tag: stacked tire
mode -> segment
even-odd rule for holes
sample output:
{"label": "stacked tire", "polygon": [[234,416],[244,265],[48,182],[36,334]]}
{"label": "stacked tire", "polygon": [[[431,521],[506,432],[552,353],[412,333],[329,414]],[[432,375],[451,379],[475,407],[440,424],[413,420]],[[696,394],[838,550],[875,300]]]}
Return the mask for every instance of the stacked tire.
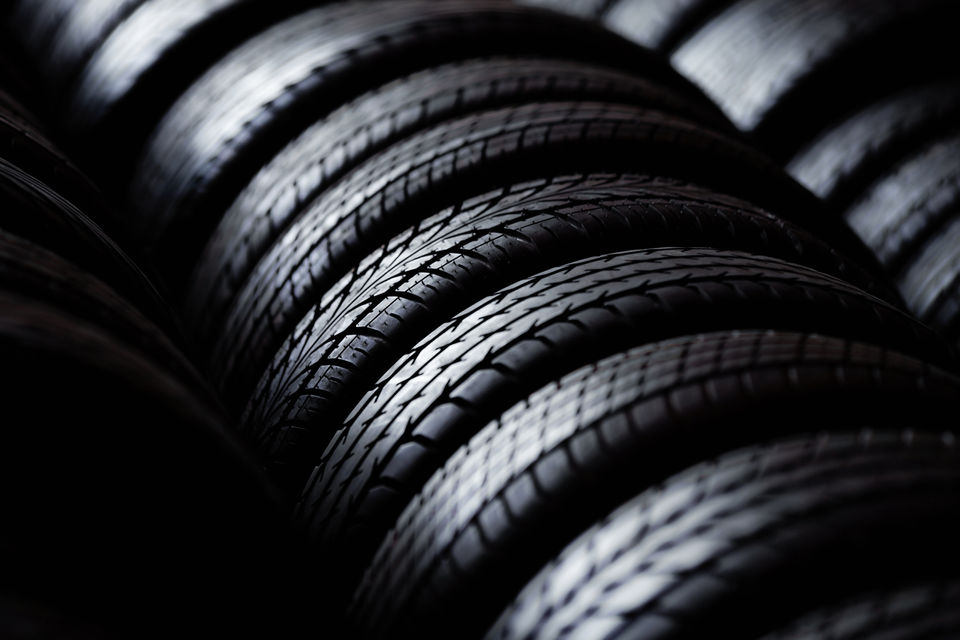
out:
{"label": "stacked tire", "polygon": [[[142,271],[75,259],[70,240],[47,247],[113,286],[167,331],[115,323],[103,329],[181,385],[163,395],[120,358],[92,356],[105,348],[52,339],[27,342],[31,362],[81,362],[52,369],[73,379],[68,414],[32,419],[58,435],[17,446],[44,452],[56,468],[107,496],[133,494],[164,526],[143,527],[136,508],[89,520],[87,502],[68,492],[62,506],[84,542],[60,549],[63,595],[35,592],[25,571],[9,578],[11,592],[121,634],[138,622],[159,636],[200,610],[206,625],[337,636],[640,637],[804,637],[828,629],[842,637],[957,633],[959,470],[952,428],[960,391],[953,344],[909,312],[882,255],[832,198],[817,198],[781,168],[793,153],[838,166],[825,142],[863,158],[844,194],[891,167],[918,135],[892,125],[883,164],[866,156],[867,124],[838,124],[819,112],[799,130],[787,125],[808,91],[833,85],[835,70],[799,71],[774,124],[752,127],[729,106],[743,88],[733,72],[722,94],[678,59],[680,31],[722,20],[716,3],[646,3],[663,31],[646,49],[588,20],[503,0],[358,0],[342,2],[23,0],[6,19],[52,100],[45,118],[107,195],[103,198],[75,169],[65,198],[103,214],[178,311],[174,320]],[[43,249],[9,250],[11,296],[46,289],[61,307],[86,290],[55,268],[31,269]],[[122,613],[70,600],[91,557],[125,573],[130,583]],[[51,366],[4,364],[25,406],[38,401]],[[45,488],[21,492],[25,532],[59,532],[44,502]],[[172,618],[157,624],[156,577],[181,575]],[[949,119],[952,90],[937,76],[938,109],[916,130],[941,131]],[[133,479],[107,483],[104,463],[73,462],[79,441]],[[80,550],[96,532],[111,543],[128,526],[142,535],[92,556]],[[62,179],[63,156],[49,151],[29,167]],[[617,3],[574,3],[581,15],[611,15]],[[132,412],[149,428],[117,439]],[[858,89],[866,120],[886,112]],[[23,326],[42,316],[14,305],[9,315]],[[817,126],[827,132],[800,152],[800,140]],[[169,537],[175,563],[149,543]],[[103,433],[65,427],[79,415]],[[71,328],[101,319],[70,312]],[[221,595],[209,610],[197,606],[205,592]],[[884,32],[900,4],[874,20]],[[796,159],[789,170],[812,186]]]}
{"label": "stacked tire", "polygon": [[576,13],[603,24],[630,39],[667,53],[678,70],[704,90],[739,128],[753,136],[756,144],[781,162],[794,177],[841,214],[875,254],[905,298],[909,309],[956,345],[960,339],[960,224],[957,174],[960,164],[956,59],[960,52],[951,32],[960,16],[956,3],[945,0],[881,3],[858,0],[826,3],[819,0],[616,0],[606,3],[565,3],[559,0],[523,0]]}
{"label": "stacked tire", "polygon": [[276,490],[228,427],[224,411],[210,386],[182,353],[179,323],[148,277],[104,229],[117,225],[117,217],[85,176],[60,152],[11,92],[5,92],[0,112],[0,344],[4,406],[2,438],[2,533],[0,537],[4,568],[0,593],[0,635],[7,637],[96,637],[169,633],[188,624],[199,630],[266,628],[253,605],[273,601],[273,595],[253,596],[265,580],[277,579],[275,561],[260,545],[289,545],[291,538]]}

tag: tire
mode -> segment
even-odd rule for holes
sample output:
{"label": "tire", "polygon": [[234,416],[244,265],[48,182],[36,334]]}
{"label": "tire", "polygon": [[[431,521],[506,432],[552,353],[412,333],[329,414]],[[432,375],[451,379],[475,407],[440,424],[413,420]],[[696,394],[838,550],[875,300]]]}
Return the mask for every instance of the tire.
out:
{"label": "tire", "polygon": [[605,27],[640,45],[665,52],[672,50],[689,34],[732,0],[515,0],[520,4],[543,7],[603,23]]}
{"label": "tire", "polygon": [[879,178],[897,163],[949,131],[960,115],[960,86],[941,83],[913,88],[865,106],[852,115],[822,132],[788,163],[787,171],[818,196],[827,200],[838,210],[847,210]]}
{"label": "tire", "polygon": [[0,107],[11,111],[34,124],[36,124],[27,110],[20,106],[27,102],[32,108],[36,108],[38,102],[32,80],[28,75],[24,60],[26,55],[19,43],[10,32],[8,17],[4,15],[4,8],[0,8],[0,32],[5,36],[0,46]]}
{"label": "tire", "polygon": [[[50,93],[62,99],[68,95],[79,74],[96,51],[117,27],[148,0],[80,0],[63,17],[49,47],[37,61]],[[141,47],[148,46],[147,42],[141,41]]]}
{"label": "tire", "polygon": [[944,70],[949,73],[957,52],[950,34],[959,15],[957,4],[946,0],[926,0],[918,2],[871,2],[867,0],[845,0],[839,3],[816,0],[740,0],[719,14],[686,40],[671,56],[676,68],[705,90],[737,126],[753,135],[762,148],[780,160],[788,160],[816,132],[870,94],[921,81],[924,77],[941,77]]}
{"label": "tire", "polygon": [[739,447],[808,431],[813,424],[820,433],[859,422],[880,427],[909,423],[921,428],[939,423],[956,408],[960,380],[908,358],[870,346],[822,336],[786,333],[745,331],[682,337],[637,348],[585,367],[540,390],[483,429],[438,471],[408,506],[384,540],[355,595],[350,618],[367,638],[416,631],[419,637],[448,637],[456,629],[486,629],[530,579],[576,536],[633,495],[696,463]]}
{"label": "tire", "polygon": [[188,389],[96,327],[39,302],[0,291],[0,349],[5,416],[0,449],[0,499],[4,506],[4,581],[38,602],[80,613],[92,623],[109,627],[119,637],[165,636],[186,625],[193,629],[264,629],[284,622],[283,596],[275,590],[293,580],[284,553],[297,553],[272,487],[215,416]]}
{"label": "tire", "polygon": [[21,122],[36,130],[41,128],[34,116],[27,109],[15,95],[20,95],[5,68],[10,63],[0,54],[0,114],[7,118]]}
{"label": "tire", "polygon": [[0,200],[4,205],[0,210],[0,228],[54,252],[101,280],[125,298],[172,336],[178,337],[182,335],[170,309],[151,282],[124,252],[89,218],[45,185],[0,158]]}
{"label": "tire", "polygon": [[107,204],[97,188],[89,180],[34,124],[14,110],[6,110],[0,103],[0,158],[47,185],[98,223],[113,231],[122,229],[123,224]]}
{"label": "tire", "polygon": [[635,104],[722,126],[713,115],[671,91],[625,73],[583,63],[538,58],[498,57],[451,63],[402,78],[350,102],[314,124],[269,162],[236,197],[205,247],[190,278],[186,306],[188,322],[201,344],[212,341],[226,312],[256,264],[301,211],[361,162],[415,132],[452,118],[493,108],[539,101],[592,99]]}
{"label": "tire", "polygon": [[32,58],[38,59],[47,51],[54,41],[58,29],[77,0],[12,0],[8,20],[8,30],[26,50]]}
{"label": "tire", "polygon": [[[539,55],[608,64],[664,84],[706,105],[701,95],[658,57],[594,26],[567,17],[515,6],[503,0],[383,0],[375,2],[337,4],[303,13],[273,27],[238,48],[202,76],[169,110],[151,137],[130,186],[129,199],[136,209],[139,234],[172,282],[181,284],[233,198],[273,156],[321,117],[359,95],[404,75],[448,62],[488,55]],[[324,38],[325,47],[314,47],[318,37]]]}
{"label": "tire", "polygon": [[960,148],[960,134],[954,133],[929,145],[891,169],[887,175],[879,179],[847,213],[846,218],[887,267],[912,311],[956,341],[960,336],[957,331],[960,312],[953,300],[960,289],[960,255],[956,244],[960,235],[960,164],[957,159]]}
{"label": "tire", "polygon": [[[270,25],[315,2],[311,0],[286,0],[282,2],[263,0],[134,0],[138,6],[127,5],[122,10],[130,13],[110,31],[101,35],[80,29],[78,44],[88,42],[85,63],[77,69],[74,82],[69,85],[58,118],[72,135],[74,146],[86,169],[109,191],[123,192],[129,185],[132,168],[151,132],[169,108],[194,80],[231,50]],[[105,15],[99,23],[101,30],[111,18]]]}
{"label": "tire", "polygon": [[958,565],[951,541],[957,534],[959,468],[951,434],[929,435],[908,430],[822,435],[751,447],[700,465],[635,498],[582,535],[532,581],[485,637],[489,638],[624,637],[703,637],[717,632],[729,637],[753,637],[773,630],[807,610],[872,589],[890,588],[913,582],[955,577]]}
{"label": "tire", "polygon": [[957,582],[932,583],[865,595],[845,603],[828,607],[805,615],[785,628],[766,636],[761,640],[813,640],[826,637],[836,640],[906,640],[923,638],[947,640],[960,634],[960,586]]}
{"label": "tire", "polygon": [[602,18],[605,26],[630,40],[666,53],[676,49],[690,34],[695,32],[715,15],[731,4],[733,0],[613,0]]}
{"label": "tire", "polygon": [[597,20],[602,16],[611,0],[517,0],[517,4],[545,8],[582,18],[593,20]]}
{"label": "tire", "polygon": [[839,219],[833,219],[809,194],[767,161],[732,139],[677,118],[627,105],[561,102],[509,107],[448,121],[413,136],[368,160],[308,206],[261,260],[239,294],[212,350],[210,371],[229,403],[246,401],[254,385],[282,343],[312,306],[336,281],[384,242],[431,214],[505,184],[575,172],[627,171],[674,177],[709,186],[757,204],[829,241],[837,250],[868,269],[875,260]]}
{"label": "tire", "polygon": [[451,208],[418,224],[372,254],[343,278],[314,305],[280,348],[257,387],[245,411],[241,426],[274,478],[292,493],[300,490],[330,437],[342,424],[350,410],[399,357],[444,322],[482,298],[525,277],[582,258],[621,250],[666,246],[709,246],[777,257],[870,287],[870,277],[809,235],[745,203],[676,181],[632,176],[580,175],[511,186],[471,200],[467,206]]}
{"label": "tire", "polygon": [[771,258],[710,249],[656,249],[625,252],[584,260],[550,270],[503,289],[454,317],[409,351],[365,394],[320,459],[297,504],[297,518],[310,537],[319,564],[328,575],[343,575],[341,586],[351,587],[399,513],[445,459],[486,424],[535,389],[583,365],[634,346],[681,335],[729,329],[764,328],[823,333],[860,339],[928,358],[943,358],[944,347],[928,330],[907,315],[829,276]]}
{"label": "tire", "polygon": [[[897,277],[902,274],[904,267],[914,260],[925,244],[938,235],[960,209],[960,131],[956,131],[923,147],[915,154],[892,167],[863,193],[859,201],[844,213],[844,217],[893,277]],[[905,290],[905,295],[910,296],[912,292]]]}
{"label": "tire", "polygon": [[929,243],[925,245],[899,279],[900,287],[909,295],[909,302],[915,313],[941,332],[952,344],[960,344],[960,253],[957,249],[960,238],[960,210],[955,210],[949,221]]}
{"label": "tire", "polygon": [[192,390],[214,410],[222,411],[211,388],[165,333],[106,285],[55,254],[31,243],[0,230],[0,290],[56,308],[65,316],[93,325],[131,350],[139,353],[157,368],[162,369]]}

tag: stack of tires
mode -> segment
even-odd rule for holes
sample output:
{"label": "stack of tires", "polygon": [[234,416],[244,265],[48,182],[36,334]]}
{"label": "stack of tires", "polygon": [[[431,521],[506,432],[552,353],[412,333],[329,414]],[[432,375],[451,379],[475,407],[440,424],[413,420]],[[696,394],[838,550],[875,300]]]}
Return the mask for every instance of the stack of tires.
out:
{"label": "stack of tires", "polygon": [[4,410],[0,440],[0,488],[2,576],[0,580],[0,634],[4,637],[99,637],[109,629],[137,633],[144,628],[161,633],[185,627],[239,629],[267,624],[254,608],[274,597],[253,595],[276,574],[273,555],[264,553],[260,545],[290,546],[292,539],[276,490],[228,426],[226,414],[212,389],[182,352],[183,333],[152,282],[105,229],[116,229],[122,221],[79,170],[57,149],[28,110],[10,93],[18,93],[17,75],[7,76],[0,98],[0,369]]}
{"label": "stack of tires", "polygon": [[960,80],[955,62],[960,52],[954,33],[960,9],[952,0],[918,0],[914,2],[855,0],[615,0],[604,2],[572,2],[560,0],[521,0],[527,4],[548,6],[595,20],[630,39],[668,54],[677,70],[703,89],[738,127],[752,136],[756,145],[783,164],[792,175],[841,214],[876,255],[914,313],[939,330],[956,346],[960,341]]}
{"label": "stack of tires", "polygon": [[[0,97],[14,140],[4,146],[3,230],[4,374],[18,417],[8,429],[11,480],[3,486],[17,526],[0,538],[16,569],[3,577],[3,625],[41,635],[51,620],[79,635],[163,635],[180,628],[341,637],[706,637],[948,637],[960,631],[960,477],[954,433],[960,386],[953,338],[916,319],[913,292],[870,236],[880,215],[910,265],[949,223],[955,86],[944,63],[924,87],[907,86],[910,73],[863,73],[855,84],[841,81],[892,30],[918,42],[949,13],[949,3],[843,2],[514,2],[510,0],[296,0],[20,0],[8,9],[7,29],[21,44],[10,69],[41,79],[40,117],[106,196],[27,125],[27,111]],[[637,45],[597,23],[629,5],[660,15],[639,21],[660,34]],[[829,41],[813,56],[800,36],[829,28],[847,24],[852,45]],[[825,86],[848,92],[796,118]],[[579,17],[527,4],[568,4]],[[957,263],[941,248],[937,273]]]}

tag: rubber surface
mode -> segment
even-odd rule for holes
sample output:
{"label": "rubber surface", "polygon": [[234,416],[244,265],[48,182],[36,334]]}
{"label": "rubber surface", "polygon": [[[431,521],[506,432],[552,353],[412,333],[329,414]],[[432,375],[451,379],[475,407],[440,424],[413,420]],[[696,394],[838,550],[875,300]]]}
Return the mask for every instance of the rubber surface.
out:
{"label": "rubber surface", "polygon": [[805,431],[814,423],[820,432],[859,422],[877,425],[934,425],[956,408],[960,380],[914,360],[870,346],[816,335],[747,331],[684,337],[637,348],[577,371],[540,390],[483,429],[439,470],[410,504],[387,535],[354,598],[350,618],[369,637],[408,633],[445,638],[463,629],[485,629],[536,572],[576,536],[622,502],[673,473],[737,447]]}
{"label": "rubber surface", "polygon": [[547,271],[500,290],[439,327],[402,358],[364,395],[327,449],[306,486],[297,508],[297,518],[309,533],[323,570],[331,575],[344,574],[344,587],[354,580],[404,506],[445,459],[487,423],[533,390],[584,364],[640,344],[685,334],[740,328],[769,328],[823,332],[895,347],[928,358],[942,358],[945,349],[938,339],[907,315],[833,278],[771,258],[710,249],[658,249],[623,252],[584,260]]}
{"label": "rubber surface", "polygon": [[719,630],[731,637],[752,637],[774,629],[811,608],[867,590],[956,575],[957,558],[950,540],[956,537],[959,505],[956,499],[960,475],[952,433],[937,435],[906,430],[813,435],[803,439],[752,447],[697,466],[636,498],[587,531],[531,582],[486,637],[491,638],[558,638],[562,637],[647,638],[705,637]]}
{"label": "rubber surface", "polygon": [[55,39],[57,29],[78,0],[12,0],[8,21],[10,33],[14,35],[25,49],[35,58],[41,57],[49,48]]}
{"label": "rubber surface", "polygon": [[957,50],[948,32],[959,16],[957,4],[948,0],[877,2],[870,0],[740,0],[705,24],[676,50],[671,58],[676,68],[704,89],[739,128],[753,133],[763,148],[778,158],[789,159],[810,136],[845,108],[846,102],[855,101],[883,86],[887,91],[898,82],[912,82],[937,68],[949,68]]}
{"label": "rubber surface", "polygon": [[0,228],[53,251],[97,277],[127,299],[151,319],[174,337],[182,335],[170,309],[150,281],[125,253],[105,234],[99,226],[44,184],[0,158],[0,200],[4,205],[0,210]]}
{"label": "rubber surface", "polygon": [[[33,124],[37,124],[31,113],[18,105],[28,106],[32,110],[36,110],[43,102],[37,98],[38,88],[33,78],[28,72],[26,63],[27,55],[19,43],[11,37],[5,37],[0,43],[0,100],[7,108]],[[0,32],[7,34],[6,23],[2,7],[0,7]]]}
{"label": "rubber surface", "polygon": [[951,83],[940,83],[913,88],[868,104],[848,117],[824,130],[787,164],[787,170],[812,191],[842,210],[850,206],[872,182],[885,173],[890,167],[944,133],[954,126],[960,113],[960,87]]}
{"label": "rubber surface", "polygon": [[664,52],[670,52],[682,43],[685,38],[694,33],[716,13],[730,4],[733,0],[613,0],[603,18],[605,26],[631,40]]}
{"label": "rubber surface", "polygon": [[1,53],[0,55],[0,114],[9,119],[12,119],[24,124],[36,130],[40,130],[41,126],[37,121],[35,117],[14,95],[16,92],[12,79],[5,73],[11,64]]}
{"label": "rubber surface", "polygon": [[291,577],[277,571],[287,551],[297,553],[271,488],[218,419],[197,402],[190,391],[95,326],[18,295],[0,292],[0,348],[5,414],[0,451],[0,499],[4,506],[4,580],[17,585],[18,593],[116,629],[119,637],[161,637],[177,629],[220,630],[283,627],[283,593]]}
{"label": "rubber surface", "polygon": [[946,639],[960,635],[960,584],[953,581],[909,587],[866,595],[844,604],[825,608],[804,616],[784,629],[765,636],[762,640],[814,640],[820,638],[835,640],[859,639],[874,640]]}
{"label": "rubber surface", "polygon": [[165,333],[106,285],[55,254],[27,241],[0,230],[0,290],[51,306],[70,316],[96,326],[113,338],[150,360],[158,368],[162,368],[196,393],[198,397],[212,402],[214,395],[209,386]]}
{"label": "rubber surface", "polygon": [[408,135],[451,118],[487,109],[536,101],[592,99],[631,103],[689,117],[693,120],[724,126],[715,116],[669,90],[622,72],[576,62],[527,57],[496,57],[452,63],[407,76],[349,102],[309,128],[260,170],[229,207],[205,248],[190,278],[186,304],[188,323],[201,343],[211,341],[232,301],[254,267],[299,212],[360,162]]}
{"label": "rubber surface", "polygon": [[813,197],[763,157],[730,138],[659,112],[623,105],[563,102],[510,107],[448,121],[415,135],[368,160],[307,206],[259,263],[235,301],[212,352],[211,371],[229,403],[245,402],[252,387],[283,341],[314,302],[352,267],[387,240],[431,214],[507,183],[572,172],[627,170],[687,179],[754,202],[822,238],[868,270],[874,259],[839,218],[832,218]]}
{"label": "rubber surface", "polygon": [[272,24],[319,0],[286,0],[279,2],[264,0],[145,0],[124,9],[130,13],[110,31],[78,72],[59,113],[66,128],[73,133],[74,149],[83,156],[83,164],[101,183],[119,192],[127,188],[133,166],[149,135],[168,109],[193,81],[232,49]]}
{"label": "rubber surface", "polygon": [[847,213],[848,220],[888,267],[911,310],[924,320],[940,330],[955,344],[960,337],[960,200],[960,134],[954,133],[928,145],[896,166],[873,184]]}
{"label": "rubber surface", "polygon": [[[36,62],[51,93],[62,98],[70,94],[77,77],[97,50],[110,35],[112,31],[148,0],[77,0],[64,16],[57,29],[50,46]],[[142,47],[147,42],[141,42]]]}
{"label": "rubber surface", "polygon": [[638,44],[658,50],[668,52],[674,48],[688,35],[715,13],[734,0],[515,0],[520,4],[543,7],[600,22],[607,28]]}
{"label": "rubber surface", "polygon": [[[314,9],[285,21],[244,43],[205,73],[172,107],[153,133],[130,186],[130,202],[136,207],[139,233],[173,283],[181,283],[227,207],[244,185],[286,144],[322,116],[368,90],[412,72],[454,60],[487,55],[531,54],[608,63],[663,83],[702,101],[702,96],[661,59],[593,25],[564,16],[517,6],[505,0],[382,0],[378,2],[347,3]],[[325,45],[315,46],[319,37]]]}
{"label": "rubber surface", "polygon": [[907,294],[911,307],[927,322],[938,329],[954,344],[960,344],[960,253],[957,249],[960,244],[960,210],[955,210],[950,219],[918,254],[914,261],[898,280],[902,290]]}
{"label": "rubber surface", "polygon": [[599,19],[606,10],[607,6],[611,4],[611,0],[516,0],[518,4],[546,8],[551,10],[558,11],[582,18],[591,19]]}
{"label": "rubber surface", "polygon": [[[851,226],[878,257],[892,275],[899,275],[921,250],[924,243],[934,238],[950,221],[960,207],[960,132],[956,131],[929,144],[893,166],[864,191],[860,199],[844,215]],[[906,291],[908,297],[914,292]]]}
{"label": "rubber surface", "polygon": [[619,250],[663,246],[711,246],[768,255],[803,264],[870,289],[870,277],[807,234],[744,202],[678,181],[627,175],[578,175],[516,185],[486,194],[425,220],[368,256],[319,299],[280,347],[246,407],[242,426],[274,477],[292,492],[299,491],[327,442],[361,396],[402,355],[434,329],[476,301],[520,279],[573,260]]}
{"label": "rubber surface", "polygon": [[100,192],[82,172],[27,118],[14,111],[5,109],[0,104],[0,158],[45,184],[74,205],[99,224],[115,229],[121,226],[117,215],[108,206]]}

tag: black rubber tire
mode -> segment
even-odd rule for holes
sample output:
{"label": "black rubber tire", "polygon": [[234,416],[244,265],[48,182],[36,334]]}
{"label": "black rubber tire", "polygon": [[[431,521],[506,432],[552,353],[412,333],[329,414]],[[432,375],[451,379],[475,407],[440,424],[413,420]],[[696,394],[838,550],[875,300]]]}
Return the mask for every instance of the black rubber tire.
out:
{"label": "black rubber tire", "polygon": [[83,165],[107,190],[121,192],[128,187],[133,166],[151,132],[169,108],[194,80],[231,50],[270,25],[322,0],[210,0],[203,2],[187,0],[143,0],[126,18],[118,23],[87,56],[85,63],[76,73],[58,114],[65,128],[73,134],[73,148]]}
{"label": "black rubber tire", "polygon": [[33,125],[37,125],[37,120],[34,115],[46,115],[45,101],[39,98],[40,88],[34,74],[30,71],[29,57],[14,34],[9,30],[8,18],[3,15],[4,7],[0,7],[0,44],[0,93],[8,94],[2,99],[8,109]]}
{"label": "black rubber tire", "polygon": [[824,608],[807,614],[779,631],[764,636],[761,640],[816,640],[824,637],[833,640],[947,640],[960,636],[960,582],[940,582],[868,594],[845,603]]}
{"label": "black rubber tire", "polygon": [[695,32],[717,13],[733,2],[733,0],[612,0],[603,17],[603,22],[606,27],[634,42],[665,52],[670,52],[680,45],[686,37]]}
{"label": "black rubber tire", "polygon": [[827,200],[838,210],[847,210],[872,183],[898,162],[956,126],[960,112],[960,85],[953,83],[939,83],[913,88],[871,103],[823,131],[787,164],[788,172],[817,195]]}
{"label": "black rubber tire", "polygon": [[937,77],[944,70],[951,72],[958,50],[955,39],[950,35],[960,15],[960,6],[950,0],[935,0],[880,2],[873,0],[740,0],[705,24],[676,50],[671,58],[677,69],[702,87],[712,97],[736,125],[753,134],[762,148],[784,162],[838,114],[878,91],[888,92],[904,83],[916,83],[926,77]]}
{"label": "black rubber tire", "polygon": [[960,209],[955,209],[948,224],[943,225],[936,236],[921,249],[913,261],[898,279],[901,289],[907,293],[911,306],[919,316],[942,333],[954,345],[960,344],[960,250]]}
{"label": "black rubber tire", "polygon": [[267,629],[284,623],[283,595],[291,579],[285,553],[298,553],[272,488],[221,422],[185,387],[98,328],[43,304],[0,290],[0,379],[4,392],[4,427],[0,436],[0,501],[4,509],[4,580],[25,598],[74,612],[117,631],[118,637],[165,637],[187,628],[205,632]]}
{"label": "black rubber tire", "polygon": [[37,245],[0,230],[0,290],[59,309],[63,314],[95,326],[171,375],[208,403],[211,410],[220,410],[213,390],[165,333],[128,302],[98,279],[84,272],[57,255]]}
{"label": "black rubber tire", "polygon": [[943,333],[953,344],[960,342],[960,196],[960,133],[955,132],[928,145],[893,168],[864,192],[863,197],[846,214],[847,219],[886,265],[912,311]]}
{"label": "black rubber tire", "polygon": [[465,61],[437,67],[400,79],[348,103],[310,127],[266,165],[236,197],[207,244],[190,278],[186,304],[187,321],[200,343],[211,342],[237,292],[260,259],[300,211],[360,162],[412,133],[451,118],[492,108],[529,102],[563,100],[603,100],[636,104],[724,127],[709,113],[673,92],[626,73],[582,63],[537,58],[499,57]]}
{"label": "black rubber tire", "polygon": [[48,186],[102,226],[106,227],[112,232],[121,228],[123,224],[108,205],[100,192],[82,172],[33,124],[15,111],[5,109],[0,104],[0,158]]}
{"label": "black rubber tire", "polygon": [[871,288],[869,277],[815,238],[743,202],[676,181],[635,176],[581,175],[510,186],[490,193],[425,220],[375,252],[333,286],[305,316],[283,344],[258,385],[244,413],[241,425],[275,479],[292,493],[301,489],[327,442],[365,391],[401,356],[442,323],[485,296],[520,279],[574,260],[620,250],[666,246],[708,246],[773,256],[849,280],[862,288]]}
{"label": "black rubber tire", "polygon": [[635,498],[585,533],[531,581],[486,637],[490,639],[580,637],[629,638],[753,637],[775,629],[805,611],[869,590],[891,588],[918,581],[955,578],[959,568],[955,545],[960,519],[960,467],[951,432],[939,436],[911,432],[865,432],[816,436],[749,448],[698,466]]}
{"label": "black rubber tire", "polygon": [[924,147],[914,155],[904,160],[864,191],[862,198],[846,212],[846,218],[887,267],[911,310],[924,320],[942,331],[952,342],[960,339],[960,249],[960,132],[955,132]]}
{"label": "black rubber tire", "polygon": [[832,217],[815,198],[766,159],[734,140],[678,118],[628,105],[560,102],[509,107],[447,121],[411,137],[366,161],[307,207],[258,264],[236,299],[212,349],[211,372],[228,403],[243,402],[283,341],[309,309],[341,277],[390,238],[440,210],[509,183],[577,172],[630,171],[690,180],[755,203],[815,234],[869,270],[875,259],[839,218]]}
{"label": "black rubber tire", "polygon": [[45,185],[0,158],[0,200],[4,206],[0,207],[0,228],[52,251],[100,279],[128,300],[175,339],[182,334],[170,308],[163,300],[155,287],[136,265],[103,231],[97,224]]}
{"label": "black rubber tire", "polygon": [[[48,48],[37,58],[36,62],[49,93],[62,100],[69,95],[78,76],[89,60],[117,26],[118,26],[148,0],[78,0],[64,15]],[[141,41],[141,48],[148,43]]]}
{"label": "black rubber tire", "polygon": [[515,0],[520,4],[543,7],[569,14],[582,18],[601,22],[605,27],[640,45],[665,52],[672,50],[690,33],[694,31],[722,8],[734,0]]}
{"label": "black rubber tire", "polygon": [[25,124],[32,129],[40,132],[42,128],[35,117],[14,95],[15,91],[11,92],[8,80],[6,76],[4,66],[7,61],[0,55],[0,112],[4,117],[12,119]]}
{"label": "black rubber tire", "polygon": [[598,20],[604,13],[611,0],[516,0],[517,4],[545,8],[575,16],[579,18],[594,20]]}
{"label": "black rubber tire", "polygon": [[321,457],[297,504],[297,519],[307,531],[320,564],[328,575],[343,575],[341,586],[350,588],[399,513],[445,459],[492,419],[534,390],[583,365],[634,346],[681,335],[720,330],[763,328],[822,333],[864,340],[942,362],[945,348],[932,332],[906,314],[834,278],[771,258],[711,249],[654,249],[623,252],[584,260],[544,272],[503,289],[452,318],[402,357],[363,397]]}
{"label": "black rubber tire", "polygon": [[[222,215],[237,194],[272,157],[319,118],[366,91],[413,72],[452,61],[488,55],[534,55],[597,62],[624,69],[670,87],[709,108],[704,96],[657,56],[596,26],[562,15],[515,6],[507,0],[373,0],[318,8],[293,17],[248,41],[206,72],[169,110],[152,135],[130,185],[130,201],[136,209],[140,235],[175,285],[185,278]],[[325,46],[314,46],[321,37]]]}
{"label": "black rubber tire", "polygon": [[813,424],[820,433],[859,422],[875,426],[936,425],[957,409],[960,379],[930,368],[919,361],[862,344],[816,335],[746,331],[683,337],[634,349],[581,369],[540,390],[489,425],[447,461],[409,505],[384,540],[355,595],[351,608],[352,628],[371,638],[415,632],[418,637],[449,638],[458,629],[487,629],[523,586],[576,536],[633,495],[694,464],[739,447],[808,431]]}
{"label": "black rubber tire", "polygon": [[[863,192],[859,200],[843,214],[846,219],[891,275],[898,277],[923,249],[924,245],[937,236],[948,224],[960,208],[960,129],[924,146],[915,153],[890,168]],[[911,297],[915,292],[904,290],[905,296]]]}
{"label": "black rubber tire", "polygon": [[7,30],[20,44],[33,59],[40,59],[55,40],[58,29],[77,0],[13,0],[10,4],[10,13],[7,19]]}

